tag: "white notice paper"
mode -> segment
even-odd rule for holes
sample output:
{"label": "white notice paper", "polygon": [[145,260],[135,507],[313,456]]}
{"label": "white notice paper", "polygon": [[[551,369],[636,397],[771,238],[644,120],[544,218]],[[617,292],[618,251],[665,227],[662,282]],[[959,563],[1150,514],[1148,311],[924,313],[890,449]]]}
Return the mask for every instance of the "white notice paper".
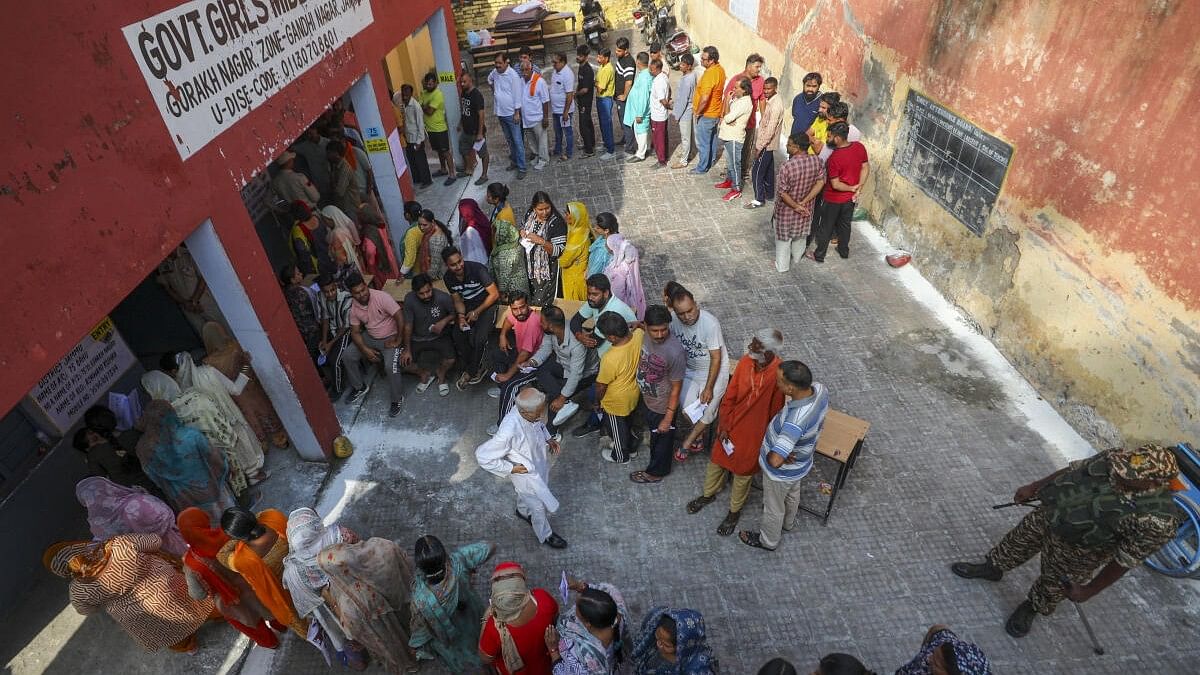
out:
{"label": "white notice paper", "polygon": [[702,403],[698,398],[696,401],[684,408],[684,412],[692,423],[695,424],[704,414],[708,407],[708,404]]}
{"label": "white notice paper", "polygon": [[124,27],[122,32],[181,158],[189,157],[335,51],[373,22],[370,0],[331,0],[327,2],[245,0],[191,0]]}

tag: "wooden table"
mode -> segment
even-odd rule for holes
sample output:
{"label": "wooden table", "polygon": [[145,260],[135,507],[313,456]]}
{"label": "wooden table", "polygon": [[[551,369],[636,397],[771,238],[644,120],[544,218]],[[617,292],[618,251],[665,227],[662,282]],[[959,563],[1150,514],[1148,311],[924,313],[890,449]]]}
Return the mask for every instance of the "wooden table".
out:
{"label": "wooden table", "polygon": [[871,424],[863,420],[832,409],[827,412],[824,424],[816,444],[816,454],[838,463],[838,469],[828,502],[823,512],[809,508],[801,504],[800,509],[821,519],[823,526],[827,524],[837,496],[844,484],[849,473],[865,445],[865,440]]}

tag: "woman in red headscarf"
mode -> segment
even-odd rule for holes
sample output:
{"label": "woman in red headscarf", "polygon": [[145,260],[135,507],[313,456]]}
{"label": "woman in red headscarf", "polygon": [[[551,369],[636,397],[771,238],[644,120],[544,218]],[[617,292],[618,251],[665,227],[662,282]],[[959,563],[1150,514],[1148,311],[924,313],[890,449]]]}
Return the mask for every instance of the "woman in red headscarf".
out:
{"label": "woman in red headscarf", "polygon": [[459,247],[465,260],[476,262],[488,266],[493,243],[493,232],[491,222],[487,215],[482,211],[477,201],[473,199],[462,199],[458,206],[460,235],[459,242]]}
{"label": "woman in red headscarf", "polygon": [[257,599],[252,588],[239,576],[225,569],[216,559],[217,554],[230,539],[221,529],[213,526],[207,513],[192,506],[181,512],[177,519],[178,528],[189,548],[183,559],[185,576],[190,596],[197,599],[213,598],[218,610],[228,623],[262,647],[273,649],[279,645],[279,639],[265,622],[271,615]]}

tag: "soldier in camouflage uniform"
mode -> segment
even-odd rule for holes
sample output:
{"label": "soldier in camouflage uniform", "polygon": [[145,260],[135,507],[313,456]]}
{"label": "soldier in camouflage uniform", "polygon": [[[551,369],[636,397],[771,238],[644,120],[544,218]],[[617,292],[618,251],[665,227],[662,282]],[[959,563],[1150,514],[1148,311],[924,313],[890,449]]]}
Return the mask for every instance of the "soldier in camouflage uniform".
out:
{"label": "soldier in camouflage uniform", "polygon": [[983,563],[956,562],[950,567],[957,576],[998,581],[1008,572],[1041,553],[1041,570],[1025,601],[1012,613],[1005,625],[1006,632],[1017,638],[1027,635],[1036,614],[1049,615],[1063,598],[1082,603],[1104,589],[1172,540],[1184,516],[1174,503],[1169,484],[1179,471],[1173,452],[1155,444],[1132,449],[1111,449],[1069,464],[1066,468],[1017,490],[1013,501],[1021,503],[1037,500],[1042,502],[989,551]]}

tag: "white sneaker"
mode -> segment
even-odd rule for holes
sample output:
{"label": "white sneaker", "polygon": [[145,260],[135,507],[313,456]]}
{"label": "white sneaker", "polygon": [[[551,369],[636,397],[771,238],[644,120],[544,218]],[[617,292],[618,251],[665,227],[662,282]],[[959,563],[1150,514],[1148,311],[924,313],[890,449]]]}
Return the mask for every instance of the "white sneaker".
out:
{"label": "white sneaker", "polygon": [[612,463],[625,464],[629,463],[630,460],[628,459],[624,461],[619,461],[614,458],[611,450],[601,450],[601,456],[604,460]]}
{"label": "white sneaker", "polygon": [[493,387],[488,389],[487,394],[490,398],[498,399],[500,395],[500,387]]}
{"label": "white sneaker", "polygon": [[579,409],[579,405],[573,401],[567,401],[558,412],[552,421],[554,426],[563,426]]}

